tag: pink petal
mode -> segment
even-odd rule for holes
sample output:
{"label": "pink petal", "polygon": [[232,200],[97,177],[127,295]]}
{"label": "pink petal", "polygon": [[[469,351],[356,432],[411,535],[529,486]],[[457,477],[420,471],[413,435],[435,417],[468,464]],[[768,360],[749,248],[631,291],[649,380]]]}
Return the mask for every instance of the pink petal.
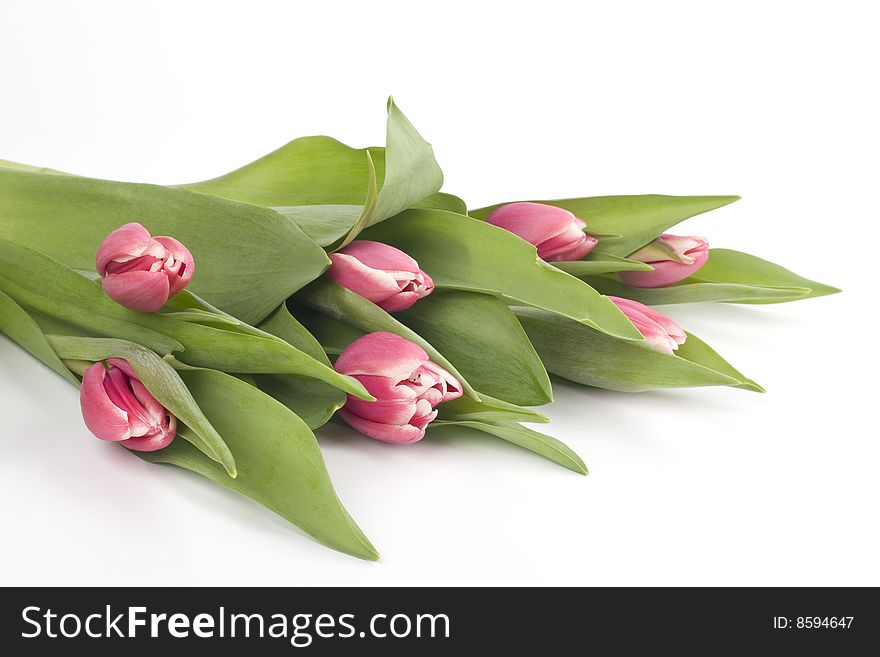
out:
{"label": "pink petal", "polygon": [[165,248],[151,237],[149,232],[141,224],[134,222],[123,225],[110,233],[101,243],[96,254],[96,269],[101,276],[105,273],[107,265],[111,260],[125,261],[139,256],[150,255],[159,258],[165,258]]}
{"label": "pink petal", "polygon": [[393,381],[383,377],[373,376],[357,376],[357,378],[377,400],[372,402],[349,396],[344,407],[351,413],[368,420],[389,424],[404,424],[408,422],[415,412],[417,402],[416,393],[405,385],[397,385]]}
{"label": "pink petal", "polygon": [[425,429],[436,417],[438,413],[426,400],[420,400],[417,404],[416,411],[411,419],[409,423],[410,424],[420,429]]}
{"label": "pink petal", "polygon": [[538,256],[548,262],[559,262],[580,260],[593,250],[598,243],[598,239],[579,231],[574,235],[565,234],[549,240],[538,247]]}
{"label": "pink petal", "polygon": [[392,274],[383,270],[369,267],[353,256],[340,253],[331,253],[330,257],[332,264],[325,273],[329,278],[338,284],[375,303],[388,299],[400,292],[400,286]]}
{"label": "pink petal", "polygon": [[399,381],[409,378],[416,369],[429,360],[427,353],[419,346],[395,334],[387,332],[374,332],[366,335],[351,343],[336,360],[335,369],[342,374],[380,376]]}
{"label": "pink petal", "polygon": [[[702,237],[664,234],[657,238],[673,248],[678,256],[691,261],[689,264],[668,260],[645,261],[653,267],[653,271],[635,271],[619,272],[618,277],[622,282],[633,287],[648,288],[665,287],[679,282],[692,275],[705,264],[709,256],[709,248],[708,241]],[[629,256],[639,260],[637,252]]]}
{"label": "pink petal", "polygon": [[408,272],[414,274],[420,271],[418,264],[414,259],[404,252],[387,244],[366,240],[356,240],[335,253],[352,256],[368,267],[384,270],[394,270]]}
{"label": "pink petal", "polygon": [[153,239],[166,248],[173,258],[175,262],[173,270],[173,275],[169,274],[170,282],[170,291],[169,296],[174,296],[187,286],[194,274],[194,260],[192,255],[188,249],[176,239],[166,236],[160,236]]}
{"label": "pink petal", "polygon": [[167,446],[172,442],[176,435],[176,427],[177,421],[174,416],[169,415],[169,423],[164,429],[150,436],[138,437],[134,437],[121,443],[123,446],[134,451],[140,451],[147,452],[159,450]]}
{"label": "pink petal", "polygon": [[384,300],[376,302],[379,307],[389,313],[399,312],[408,308],[415,304],[423,296],[417,292],[399,292]]}
{"label": "pink petal", "polygon": [[92,365],[84,372],[80,393],[81,410],[85,424],[92,433],[100,439],[110,441],[124,441],[130,437],[130,430],[127,413],[113,403],[105,390],[104,383],[107,371],[101,362]]}
{"label": "pink petal", "polygon": [[102,286],[107,295],[124,307],[141,312],[153,312],[162,308],[168,300],[170,287],[168,277],[162,272],[133,271],[121,274],[107,274],[102,280]]}
{"label": "pink petal", "polygon": [[442,394],[442,402],[450,401],[463,395],[463,389],[460,383],[455,377],[442,367],[432,361],[429,361],[422,366],[422,369],[431,371],[442,384],[439,388]]}
{"label": "pink petal", "polygon": [[409,424],[398,425],[390,424],[384,424],[370,421],[348,412],[345,407],[339,411],[341,418],[359,432],[374,439],[395,444],[411,444],[417,442],[423,438],[425,433],[425,426],[419,427]]}
{"label": "pink petal", "polygon": [[608,298],[611,300],[629,316],[629,313],[639,313],[659,325],[668,335],[673,340],[679,345],[684,344],[688,334],[675,322],[670,318],[662,313],[651,307],[636,301],[619,297],[609,296]]}
{"label": "pink petal", "polygon": [[654,271],[632,271],[618,272],[618,278],[624,283],[633,287],[646,288],[664,287],[678,283],[697,272],[705,264],[709,256],[708,250],[694,253],[694,262],[690,266],[672,261],[665,261],[650,263]]}
{"label": "pink petal", "polygon": [[[675,323],[643,304],[624,298],[609,296],[609,300],[616,304],[643,336],[648,344],[661,350],[671,353],[678,348],[679,342],[668,334],[664,326],[668,322]],[[653,318],[661,317],[665,320],[662,324]],[[675,325],[680,332],[682,330]]]}
{"label": "pink petal", "polygon": [[528,202],[506,204],[494,210],[486,219],[487,223],[495,225],[514,233],[523,239],[536,246],[563,233],[573,225],[582,230],[586,226],[585,222],[565,209],[550,205]]}
{"label": "pink petal", "polygon": [[130,436],[141,436],[150,433],[156,429],[159,424],[154,422],[135,395],[130,384],[136,380],[130,378],[118,368],[110,368],[105,375],[104,384],[104,389],[111,402],[127,414]]}

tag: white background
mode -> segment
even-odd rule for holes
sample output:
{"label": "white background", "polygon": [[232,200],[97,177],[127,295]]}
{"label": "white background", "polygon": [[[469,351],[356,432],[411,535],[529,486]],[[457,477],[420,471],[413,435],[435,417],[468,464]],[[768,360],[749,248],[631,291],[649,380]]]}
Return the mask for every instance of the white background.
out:
{"label": "white background", "polygon": [[786,305],[755,307],[701,304],[667,311],[767,388],[767,395],[724,389],[655,392],[635,396],[557,384],[549,430],[580,452],[592,470],[585,478],[494,439],[468,436],[426,440],[412,447],[389,447],[336,428],[321,434],[328,465],[342,499],[384,556],[379,564],[362,562],[323,548],[254,503],[171,467],[154,467],[90,436],[81,423],[76,390],[0,336],[0,584],[310,584],[588,584],[879,585],[876,295],[878,135],[876,24],[868,2],[502,2],[253,2],[54,3],[25,1],[0,4],[0,157],[101,177],[168,184],[203,179],[231,170],[299,136],[326,133],[357,146],[383,143],[385,100],[390,93],[434,147],[450,190],[476,207],[503,200],[625,193],[742,194],[743,201],[687,222],[683,231],[707,235],[713,245],[744,249],[845,289],[842,295]]}

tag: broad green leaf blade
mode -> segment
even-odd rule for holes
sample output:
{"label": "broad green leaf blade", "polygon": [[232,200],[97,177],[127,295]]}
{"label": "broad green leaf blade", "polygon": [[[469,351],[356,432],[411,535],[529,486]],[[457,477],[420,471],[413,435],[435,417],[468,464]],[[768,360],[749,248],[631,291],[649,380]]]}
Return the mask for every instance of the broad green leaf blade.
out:
{"label": "broad green leaf blade", "polygon": [[293,314],[320,343],[322,349],[333,361],[351,343],[363,336],[366,332],[346,322],[291,299],[288,303],[288,307]]}
{"label": "broad green leaf blade", "polygon": [[572,275],[579,277],[587,275],[593,275],[623,271],[649,271],[653,269],[650,265],[637,261],[595,250],[583,259],[578,261],[558,262],[552,263],[555,267]]}
{"label": "broad green leaf blade", "polygon": [[723,374],[741,382],[734,387],[762,393],[766,390],[753,380],[746,377],[723,358],[708,345],[692,333],[688,333],[687,341],[675,352],[675,357],[689,361]]}
{"label": "broad green leaf blade", "polygon": [[362,206],[367,188],[368,166],[366,155],[368,151],[376,168],[377,178],[380,184],[385,178],[385,148],[355,149],[329,137],[312,136],[297,139],[269,154],[228,174],[210,180],[184,185],[189,189],[205,194],[267,207],[319,205],[335,205]]}
{"label": "broad green leaf blade", "polygon": [[760,387],[737,371],[695,336],[689,335],[684,345],[673,355],[662,352],[646,344],[619,340],[559,316],[529,308],[516,308],[515,312],[550,373],[569,380],[591,386],[626,392],[638,392],[656,388],[718,386],[735,386],[760,391]]}
{"label": "broad green leaf blade", "polygon": [[76,269],[93,270],[96,250],[109,232],[128,222],[137,221],[155,235],[170,235],[184,243],[192,253],[196,264],[190,289],[215,305],[249,323],[257,323],[294,292],[321,274],[329,264],[326,254],[293,222],[271,210],[194,193],[186,190],[150,185],[123,183],[69,176],[48,175],[0,168],[0,238],[38,249]]}
{"label": "broad green leaf blade", "polygon": [[442,210],[453,212],[458,214],[467,215],[467,205],[462,199],[454,195],[442,192],[437,192],[412,206],[416,208]]}
{"label": "broad green leaf blade", "polygon": [[[618,238],[599,239],[602,251],[619,256],[627,256],[654,239],[669,228],[688,218],[719,208],[738,200],[740,196],[678,196],[656,195],[628,195],[624,196],[607,196],[534,201],[564,208],[587,222],[587,229],[590,234],[605,234],[622,236]],[[471,216],[483,219],[502,203],[470,212]]]}
{"label": "broad green leaf blade", "polygon": [[493,422],[510,420],[508,421],[535,423],[545,423],[550,422],[549,418],[533,409],[527,408],[496,399],[480,391],[480,402],[466,396],[444,403],[437,407],[439,412],[438,419],[443,420],[456,420],[463,421],[468,420]]}
{"label": "broad green leaf blade", "polygon": [[4,168],[51,175],[72,175],[68,173],[49,168],[42,167],[0,159],[0,167]]}
{"label": "broad green leaf blade", "polygon": [[362,213],[363,208],[359,205],[308,205],[275,207],[274,209],[295,222],[310,238],[323,247],[329,247],[345,236],[357,222]]}
{"label": "broad green leaf blade", "polygon": [[471,428],[494,436],[534,452],[566,468],[583,475],[589,474],[587,468],[583,461],[573,450],[557,439],[524,427],[514,422],[445,421],[437,420],[429,426],[429,431],[450,426]]}
{"label": "broad green leaf blade", "polygon": [[76,386],[80,383],[58,356],[37,324],[26,311],[22,308],[11,298],[0,290],[0,331],[6,335],[20,346]]}
{"label": "broad green leaf blade", "polygon": [[408,310],[395,314],[397,318],[439,350],[467,379],[480,392],[518,405],[539,406],[553,401],[551,383],[541,361],[513,313],[498,297],[462,290],[437,290],[431,295],[420,300]]}
{"label": "broad green leaf blade", "polygon": [[302,420],[278,402],[254,387],[231,376],[212,370],[193,370],[180,373],[193,396],[211,422],[225,438],[237,457],[238,477],[231,480],[217,465],[184,442],[175,440],[167,449],[137,455],[153,463],[168,463],[193,471],[223,486],[253,499],[286,519],[320,542],[332,548],[363,559],[376,560],[379,554],[347,513],[335,493],[315,437]]}
{"label": "broad green leaf blade", "polygon": [[[328,137],[309,137],[296,140],[248,165],[219,178],[185,186],[202,193],[264,206],[282,208],[282,212],[298,221],[304,230],[323,246],[330,246],[347,234],[349,241],[357,236],[360,228],[377,223],[433,196],[442,185],[443,175],[434,157],[433,150],[394,103],[389,98],[386,137],[387,148],[354,149]],[[331,206],[313,213],[295,206]],[[427,202],[453,203],[453,196]],[[375,206],[370,200],[376,187]]]}
{"label": "broad green leaf blade", "polygon": [[[170,364],[148,349],[128,341],[105,338],[89,338],[54,335],[48,335],[48,339],[60,358],[93,361],[102,361],[112,358],[124,359],[130,363],[149,392],[166,408],[197,435],[199,439],[197,447],[207,450],[206,455],[223,466],[225,474],[234,478],[236,474],[236,461],[229,447],[205,416],[178,373]],[[180,432],[186,438],[187,432]]]}
{"label": "broad green leaf blade", "polygon": [[91,335],[122,338],[141,344],[164,356],[174,353],[186,364],[237,373],[279,373],[303,375],[318,379],[364,399],[373,399],[357,380],[340,374],[323,362],[319,361],[271,334],[239,322],[230,325],[228,315],[211,316],[210,312],[192,306],[198,302],[186,297],[180,304],[187,310],[174,309],[169,315],[140,313],[123,308],[104,294],[98,282],[86,278],[54,259],[28,248],[0,240],[0,288],[26,309],[52,316],[85,329]]}
{"label": "broad green leaf blade", "polygon": [[254,375],[255,384],[264,392],[283,404],[303,420],[313,430],[327,423],[337,410],[346,403],[346,394],[339,389],[317,380],[293,375]]}
{"label": "broad green leaf blade", "polygon": [[498,295],[514,302],[533,306],[557,313],[616,336],[641,341],[642,337],[630,322],[614,304],[578,279],[561,271],[539,259],[535,247],[509,232],[483,222],[449,212],[429,210],[410,210],[365,231],[364,238],[390,244],[411,255],[432,278],[438,288],[461,289]]}
{"label": "broad green leaf blade", "polygon": [[839,289],[802,277],[780,266],[752,255],[728,249],[711,249],[708,261],[696,274],[675,285],[662,288],[637,288],[626,285],[612,277],[585,277],[587,281],[603,293],[626,297],[651,305],[715,301],[752,304],[772,304],[805,299],[837,293]]}
{"label": "broad green leaf blade", "polygon": [[[297,302],[304,304],[342,322],[347,323],[366,333],[385,331],[394,333],[419,345],[427,352],[431,360],[445,368],[459,380],[466,394],[478,399],[478,395],[460,372],[435,348],[418,334],[391,316],[375,304],[326,278],[321,278],[299,292],[295,298]],[[306,321],[306,326],[313,332],[322,345],[326,344],[317,329]]]}
{"label": "broad green leaf blade", "polygon": [[281,339],[329,367],[332,365],[318,341],[289,311],[286,304],[282,304],[260,324],[258,328]]}

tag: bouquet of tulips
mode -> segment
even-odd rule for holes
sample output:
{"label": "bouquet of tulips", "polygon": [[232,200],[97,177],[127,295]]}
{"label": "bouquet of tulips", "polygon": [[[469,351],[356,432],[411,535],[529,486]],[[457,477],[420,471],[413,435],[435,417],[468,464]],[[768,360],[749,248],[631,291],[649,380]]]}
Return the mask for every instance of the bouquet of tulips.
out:
{"label": "bouquet of tulips", "polygon": [[439,191],[444,178],[431,149],[393,102],[389,102],[386,148],[354,149],[328,137],[303,137],[225,176],[193,184],[161,186],[98,180],[0,160],[0,330],[79,389],[84,423],[98,439],[118,443],[146,461],[180,466],[256,500],[329,547],[369,560],[379,556],[335,494],[314,431],[335,417],[369,438],[399,445],[416,443],[437,427],[455,426],[497,437],[585,475],[582,458],[562,442],[524,425],[548,421],[534,407],[553,402],[549,373],[588,386],[635,392],[662,387],[727,386],[762,391],[704,342],[651,306],[702,301],[762,304],[806,299],[838,291],[744,252],[709,248],[706,238],[666,233],[680,221],[736,201],[737,196],[613,196],[505,203],[471,211],[459,197]]}

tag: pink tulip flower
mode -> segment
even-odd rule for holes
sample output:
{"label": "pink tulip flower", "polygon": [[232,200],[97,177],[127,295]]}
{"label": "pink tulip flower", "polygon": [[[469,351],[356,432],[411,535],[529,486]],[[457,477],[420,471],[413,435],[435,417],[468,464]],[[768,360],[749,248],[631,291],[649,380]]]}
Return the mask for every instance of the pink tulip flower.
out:
{"label": "pink tulip flower", "polygon": [[426,352],[419,346],[395,334],[377,331],[352,342],[341,354],[335,364],[336,371],[357,378],[376,399],[375,403],[348,396],[346,404],[340,411],[341,416],[351,427],[372,438],[389,443],[408,444],[423,439],[427,425],[438,415],[435,407],[441,403],[462,396],[462,386],[450,373],[430,360]]}
{"label": "pink tulip flower", "polygon": [[80,394],[81,409],[86,426],[98,438],[107,441],[119,442],[127,448],[137,451],[156,451],[169,445],[175,437],[177,421],[152,395],[143,384],[130,364],[125,360],[113,358],[104,363],[95,363],[86,370],[83,377]]}
{"label": "pink tulip flower", "polygon": [[388,313],[407,309],[420,299],[430,294],[435,286],[430,276],[419,268],[418,263],[406,253],[386,244],[367,240],[357,240],[329,256],[332,263],[326,273],[329,278],[338,284],[373,302]]}
{"label": "pink tulip flower", "polygon": [[617,273],[620,280],[630,286],[644,288],[652,288],[669,286],[691,276],[705,264],[709,256],[709,242],[703,237],[662,234],[655,240],[627,257],[648,264],[655,268],[651,271],[629,271]]}
{"label": "pink tulip flower", "polygon": [[579,260],[591,252],[599,240],[584,233],[586,222],[565,209],[549,205],[529,202],[518,202],[501,206],[490,213],[486,219],[488,223],[506,229],[537,247],[538,256],[546,262]]}
{"label": "pink tulip flower", "polygon": [[613,296],[607,297],[625,314],[644,337],[648,344],[660,350],[671,354],[686,341],[687,335],[681,327],[668,317],[644,304],[631,300]]}
{"label": "pink tulip flower", "polygon": [[110,233],[101,244],[96,255],[96,268],[102,279],[102,286],[107,295],[126,308],[142,312],[153,312],[162,308],[170,297],[181,291],[190,281],[194,272],[193,258],[189,250],[174,238],[164,236],[154,237],[139,223],[129,223]]}

